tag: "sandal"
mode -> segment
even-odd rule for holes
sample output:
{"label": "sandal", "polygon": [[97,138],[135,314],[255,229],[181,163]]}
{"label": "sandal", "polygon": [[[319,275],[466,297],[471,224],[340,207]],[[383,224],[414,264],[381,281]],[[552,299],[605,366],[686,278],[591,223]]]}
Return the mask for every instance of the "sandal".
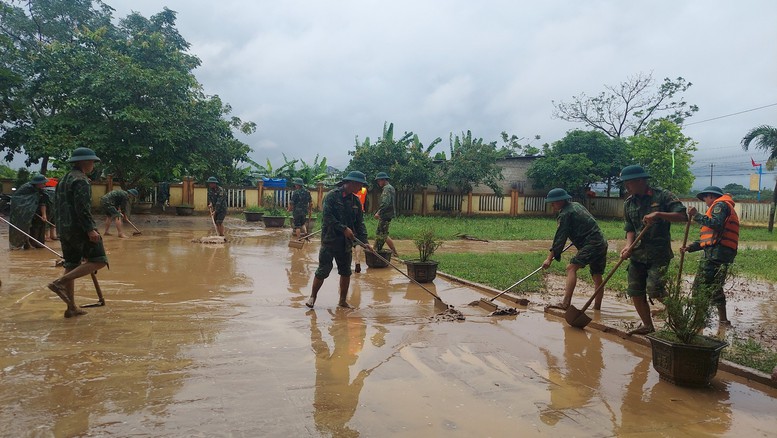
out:
{"label": "sandal", "polygon": [[649,334],[654,332],[655,330],[653,326],[648,326],[640,325],[639,327],[635,329],[628,332],[628,335],[644,335]]}

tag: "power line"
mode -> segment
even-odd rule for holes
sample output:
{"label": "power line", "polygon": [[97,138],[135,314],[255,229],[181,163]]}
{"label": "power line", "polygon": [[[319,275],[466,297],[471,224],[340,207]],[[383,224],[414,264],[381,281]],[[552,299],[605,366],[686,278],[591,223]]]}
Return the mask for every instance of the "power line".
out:
{"label": "power line", "polygon": [[755,108],[745,110],[738,112],[720,116],[712,118],[685,124],[683,126],[685,127],[706,122],[717,120],[723,118],[729,117],[745,113],[762,109],[774,106],[777,106],[777,103],[771,104]]}

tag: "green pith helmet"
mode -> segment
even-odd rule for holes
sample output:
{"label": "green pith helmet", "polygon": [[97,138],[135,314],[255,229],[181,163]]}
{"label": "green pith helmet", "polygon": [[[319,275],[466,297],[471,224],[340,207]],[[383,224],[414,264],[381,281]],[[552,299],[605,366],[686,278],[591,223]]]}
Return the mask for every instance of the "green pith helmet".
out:
{"label": "green pith helmet", "polygon": [[214,183],[219,184],[219,183],[218,179],[214,176],[212,176],[208,178],[206,182],[209,183]]}
{"label": "green pith helmet", "polygon": [[71,156],[67,161],[71,163],[83,161],[90,161],[101,162],[100,158],[96,156],[95,152],[92,149],[84,147],[79,147],[74,150]]}
{"label": "green pith helmet", "polygon": [[133,188],[128,190],[126,192],[135,197],[138,197],[139,195],[139,191]]}
{"label": "green pith helmet", "polygon": [[707,194],[713,194],[718,196],[716,197],[723,196],[723,193],[724,194],[720,188],[716,186],[708,186],[698,193],[697,196],[698,199],[703,200],[703,196]]}
{"label": "green pith helmet", "polygon": [[292,183],[295,185],[304,186],[304,182],[301,178],[297,177],[296,177],[292,179]]}
{"label": "green pith helmet", "polygon": [[377,180],[383,179],[388,180],[390,180],[390,178],[387,173],[383,172],[379,172],[374,179]]}
{"label": "green pith helmet", "polygon": [[544,202],[547,203],[558,201],[567,200],[571,199],[571,197],[564,189],[560,188],[554,188],[548,192],[548,194]]}
{"label": "green pith helmet", "polygon": [[46,177],[40,174],[35,174],[30,181],[30,183],[34,185],[39,184],[45,184],[48,180]]}
{"label": "green pith helmet", "polygon": [[347,176],[343,177],[341,183],[343,183],[346,181],[353,181],[358,182],[362,184],[367,185],[365,174],[359,171],[350,171]]}
{"label": "green pith helmet", "polygon": [[623,168],[620,174],[620,180],[624,182],[626,181],[643,178],[651,178],[644,169],[644,168],[638,165],[630,165]]}

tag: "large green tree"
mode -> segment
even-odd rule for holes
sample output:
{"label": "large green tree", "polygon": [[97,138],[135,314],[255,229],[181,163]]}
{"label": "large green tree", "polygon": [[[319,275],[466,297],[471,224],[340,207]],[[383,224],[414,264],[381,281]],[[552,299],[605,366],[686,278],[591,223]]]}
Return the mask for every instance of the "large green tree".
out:
{"label": "large green tree", "polygon": [[534,161],[526,173],[533,181],[535,188],[546,188],[561,187],[571,193],[582,197],[593,184],[602,183],[607,184],[608,195],[610,189],[618,177],[620,171],[629,161],[627,146],[624,140],[616,138],[611,138],[599,131],[588,131],[576,130],[568,133],[563,139],[556,142],[551,146],[545,145],[542,157]]}
{"label": "large green tree", "polygon": [[450,148],[450,158],[438,164],[435,168],[436,173],[435,184],[440,187],[457,191],[461,193],[470,193],[475,185],[483,184],[489,187],[498,195],[502,195],[502,189],[498,182],[504,179],[496,160],[506,157],[509,151],[504,148],[498,148],[496,142],[485,143],[482,138],[474,138],[470,130],[462,133],[461,137],[451,134],[449,138]]}
{"label": "large green tree", "polygon": [[378,172],[385,172],[390,175],[392,184],[398,191],[413,191],[421,189],[432,182],[433,174],[433,163],[430,155],[431,151],[442,139],[437,138],[425,147],[417,135],[412,132],[405,132],[400,138],[394,138],[394,123],[384,123],[382,135],[377,141],[372,142],[368,136],[362,143],[356,138],[354,150],[347,153],[352,157],[345,171],[358,170],[364,172],[375,189],[377,187],[373,179]]}
{"label": "large green tree", "polygon": [[651,176],[653,183],[676,193],[688,193],[695,178],[690,169],[692,162],[692,154],[696,149],[696,142],[682,134],[680,126],[667,119],[658,119],[650,122],[643,132],[629,139],[629,153],[635,163],[643,166]]}
{"label": "large green tree", "polygon": [[[245,161],[250,148],[233,136],[235,129],[249,134],[255,130],[255,125],[230,116],[231,108],[216,96],[207,96],[191,72],[201,63],[197,57],[188,53],[189,45],[175,28],[176,13],[166,8],[149,19],[134,12],[114,26],[111,21],[110,9],[98,1],[94,3],[101,9],[92,9],[91,1],[31,0],[23,3],[3,1],[3,23],[0,33],[13,43],[0,46],[3,67],[15,73],[18,84],[12,88],[13,112],[17,116],[3,127],[1,144],[8,158],[21,151],[27,155],[29,163],[41,163],[41,172],[46,173],[49,158],[61,163],[75,146],[93,147],[103,160],[102,168],[130,186],[189,175],[201,180],[212,174],[227,182],[237,182],[241,174],[238,163]],[[18,62],[9,61],[15,53]]]}
{"label": "large green tree", "polygon": [[[777,128],[767,125],[763,125],[752,129],[745,135],[741,141],[742,146],[744,150],[748,150],[752,142],[756,148],[762,149],[770,154],[767,163],[767,168],[771,170],[774,169],[777,158]],[[769,232],[773,231],[775,212],[777,209],[777,181],[776,179],[773,197],[773,202],[770,210],[768,228]]]}
{"label": "large green tree", "polygon": [[646,128],[650,121],[659,118],[667,119],[679,124],[699,110],[696,105],[690,105],[682,99],[682,95],[692,84],[681,77],[674,80],[666,78],[657,87],[652,74],[639,73],[616,86],[605,85],[605,90],[592,98],[584,93],[574,97],[568,102],[553,102],[554,108],[553,116],[569,122],[580,123],[602,132],[614,138],[619,138],[639,134]]}

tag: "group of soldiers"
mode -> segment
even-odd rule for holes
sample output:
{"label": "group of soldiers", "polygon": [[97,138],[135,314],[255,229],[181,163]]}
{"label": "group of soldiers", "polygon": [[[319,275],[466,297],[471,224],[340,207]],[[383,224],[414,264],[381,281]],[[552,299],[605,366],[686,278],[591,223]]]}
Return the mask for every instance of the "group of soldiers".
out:
{"label": "group of soldiers", "polygon": [[[667,292],[667,271],[674,254],[671,247],[670,222],[695,221],[701,225],[700,239],[680,248],[681,252],[705,251],[692,287],[695,291],[706,287],[711,293],[713,304],[717,307],[720,325],[730,325],[726,311],[726,300],[723,287],[737,252],[739,232],[739,222],[732,198],[716,186],[708,186],[696,196],[707,205],[707,213],[701,214],[693,207],[687,209],[671,191],[650,186],[648,173],[639,165],[629,165],[621,171],[620,178],[629,194],[624,205],[626,243],[619,255],[622,260],[629,259],[627,292],[642,323],[629,334],[647,334],[655,331],[648,299],[661,301]],[[558,227],[548,256],[542,266],[547,269],[554,259],[559,260],[568,238],[578,251],[566,267],[565,295],[562,302],[554,307],[565,309],[569,307],[576,284],[578,270],[588,265],[596,289],[599,293],[594,301],[594,309],[600,309],[603,294],[600,288],[606,264],[607,241],[593,216],[579,203],[570,201],[571,196],[562,188],[554,188],[545,199],[557,214]]]}

